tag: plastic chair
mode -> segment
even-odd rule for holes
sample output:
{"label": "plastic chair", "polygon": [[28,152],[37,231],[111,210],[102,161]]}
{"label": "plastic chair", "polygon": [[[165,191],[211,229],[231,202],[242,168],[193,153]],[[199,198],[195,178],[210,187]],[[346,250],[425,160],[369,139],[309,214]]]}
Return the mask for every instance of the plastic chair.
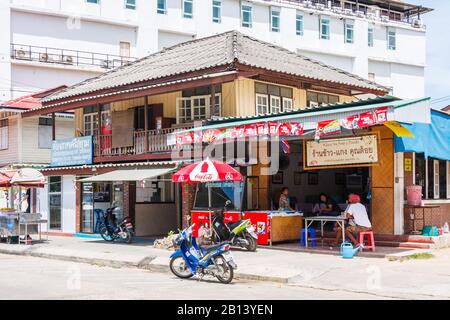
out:
{"label": "plastic chair", "polygon": [[316,247],[316,231],[312,228],[308,228],[307,231],[304,227],[301,232],[300,245],[301,246],[306,247],[305,236],[306,238],[306,232],[308,232],[308,239],[311,243],[311,247]]}
{"label": "plastic chair", "polygon": [[[359,243],[364,245],[364,249],[370,249],[371,251],[375,251],[375,244],[373,231],[367,231],[363,232],[359,232],[358,235],[358,241]],[[365,236],[367,236],[367,244],[363,241],[365,241]]]}
{"label": "plastic chair", "polygon": [[102,216],[104,215],[104,211],[101,209],[94,209],[95,217],[96,217],[95,224],[94,233],[99,233],[100,231],[100,227],[102,223]]}

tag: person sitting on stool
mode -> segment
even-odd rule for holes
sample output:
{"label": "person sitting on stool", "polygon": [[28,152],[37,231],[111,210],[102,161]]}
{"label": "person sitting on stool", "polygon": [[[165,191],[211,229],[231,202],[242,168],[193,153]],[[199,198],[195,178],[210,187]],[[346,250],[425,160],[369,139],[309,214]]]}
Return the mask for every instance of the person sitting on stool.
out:
{"label": "person sitting on stool", "polygon": [[283,187],[281,190],[281,194],[279,200],[279,210],[290,211],[294,211],[294,209],[290,206],[289,199],[289,195],[288,197],[289,191],[287,187]]}
{"label": "person sitting on stool", "polygon": [[[355,236],[360,232],[370,231],[372,227],[371,223],[368,217],[367,211],[365,206],[360,203],[360,199],[359,195],[353,194],[349,194],[348,199],[349,204],[345,212],[346,218],[349,219],[349,224],[345,229],[345,233],[354,245],[355,246],[360,246],[359,242],[356,240]],[[342,229],[337,226],[335,243],[338,245],[342,234]]]}

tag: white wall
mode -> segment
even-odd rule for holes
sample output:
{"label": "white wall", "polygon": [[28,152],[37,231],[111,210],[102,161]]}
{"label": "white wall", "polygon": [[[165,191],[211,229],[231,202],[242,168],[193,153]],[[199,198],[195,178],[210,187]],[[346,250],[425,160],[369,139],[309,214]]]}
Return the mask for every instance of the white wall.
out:
{"label": "white wall", "polygon": [[[75,205],[76,201],[76,197],[74,185],[75,176],[70,175],[62,176],[62,196],[61,225],[61,230],[49,230],[52,231],[66,233],[76,233],[76,209]],[[38,201],[38,210],[42,215],[42,219],[49,219],[49,207],[48,188],[48,184],[43,188],[37,189]],[[47,225],[42,225],[42,230],[47,232]]]}
{"label": "white wall", "polygon": [[[22,124],[22,142],[20,143],[21,149],[21,153],[19,157],[19,162],[24,163],[36,163],[41,164],[46,163],[50,163],[51,157],[51,149],[39,148],[38,131],[38,117],[34,117],[30,118],[25,118],[21,120]],[[74,136],[74,118],[62,118],[56,117],[56,140],[69,138]]]}
{"label": "white wall", "polygon": [[5,101],[10,99],[10,80],[11,74],[10,53],[10,41],[9,37],[10,31],[10,14],[7,1],[0,1],[0,66],[0,101]]}

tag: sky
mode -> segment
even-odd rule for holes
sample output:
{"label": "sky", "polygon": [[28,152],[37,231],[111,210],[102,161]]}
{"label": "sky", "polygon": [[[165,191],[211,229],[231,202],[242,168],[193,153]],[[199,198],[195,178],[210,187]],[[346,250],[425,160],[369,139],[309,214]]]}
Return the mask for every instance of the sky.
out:
{"label": "sky", "polygon": [[434,9],[432,12],[425,14],[423,18],[427,28],[427,65],[425,70],[426,88],[426,95],[432,98],[432,107],[438,109],[450,105],[450,29],[448,23],[450,16],[450,0],[406,0],[407,3],[417,4]]}

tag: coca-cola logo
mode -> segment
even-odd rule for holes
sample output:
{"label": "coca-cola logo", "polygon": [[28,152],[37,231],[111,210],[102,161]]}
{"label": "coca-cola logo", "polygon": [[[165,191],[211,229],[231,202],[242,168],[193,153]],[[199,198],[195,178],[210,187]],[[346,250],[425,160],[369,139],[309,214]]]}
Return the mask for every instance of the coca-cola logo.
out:
{"label": "coca-cola logo", "polygon": [[183,175],[181,175],[179,176],[177,181],[180,182],[184,182],[184,180],[185,180]]}
{"label": "coca-cola logo", "polygon": [[225,176],[225,179],[229,181],[232,180],[233,180],[233,174],[231,172],[227,172]]}
{"label": "coca-cola logo", "polygon": [[213,177],[212,174],[208,173],[199,173],[194,176],[195,181],[196,180],[207,181],[212,180]]}

